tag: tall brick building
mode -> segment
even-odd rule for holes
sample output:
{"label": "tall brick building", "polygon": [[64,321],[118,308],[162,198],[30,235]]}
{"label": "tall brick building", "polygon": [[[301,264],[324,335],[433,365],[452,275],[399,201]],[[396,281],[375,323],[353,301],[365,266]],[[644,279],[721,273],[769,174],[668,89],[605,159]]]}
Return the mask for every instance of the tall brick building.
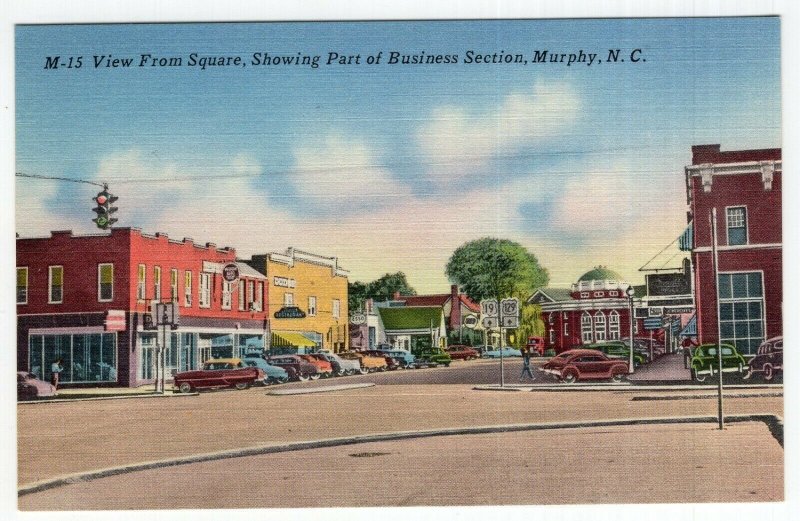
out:
{"label": "tall brick building", "polygon": [[[781,204],[782,172],[781,149],[722,151],[719,144],[692,146],[692,164],[685,167],[687,201],[689,205],[688,220],[692,228],[692,246],[698,335],[701,342],[715,342],[718,338],[718,314],[722,342],[734,344],[744,354],[755,354],[759,344],[767,338],[782,335],[782,247]],[[714,281],[712,246],[711,213],[716,207],[719,263],[719,281]]]}

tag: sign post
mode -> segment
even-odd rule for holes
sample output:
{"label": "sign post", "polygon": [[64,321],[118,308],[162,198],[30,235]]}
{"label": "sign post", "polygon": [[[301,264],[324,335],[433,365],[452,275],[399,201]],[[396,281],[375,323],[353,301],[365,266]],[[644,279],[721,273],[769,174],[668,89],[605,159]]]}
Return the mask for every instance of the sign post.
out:
{"label": "sign post", "polygon": [[489,299],[481,302],[482,325],[488,330],[497,326],[499,335],[500,361],[500,387],[504,387],[504,368],[503,343],[503,328],[510,328],[514,329],[519,327],[519,300],[515,298],[510,298],[506,299]]}
{"label": "sign post", "polygon": [[173,302],[162,303],[160,302],[151,302],[151,323],[155,326],[161,328],[161,343],[157,342],[155,366],[155,393],[165,394],[165,380],[167,335],[167,327],[172,330],[177,329],[179,325],[179,308],[177,304]]}

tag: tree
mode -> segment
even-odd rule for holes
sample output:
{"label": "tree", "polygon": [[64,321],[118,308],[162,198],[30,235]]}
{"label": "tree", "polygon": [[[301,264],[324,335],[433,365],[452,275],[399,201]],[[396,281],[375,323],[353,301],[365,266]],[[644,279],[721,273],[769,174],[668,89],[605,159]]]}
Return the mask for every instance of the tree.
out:
{"label": "tree", "polygon": [[455,250],[446,265],[446,274],[452,282],[458,284],[471,299],[477,302],[485,299],[515,297],[524,302],[536,288],[544,286],[548,283],[549,277],[547,270],[540,265],[537,258],[520,244],[509,240],[486,237],[466,243]]}
{"label": "tree", "polygon": [[544,337],[545,333],[545,328],[543,320],[541,318],[541,306],[537,304],[530,304],[524,303],[521,307],[520,326],[513,332],[514,338],[513,344],[515,348],[520,348],[526,344],[528,337],[533,336]]}
{"label": "tree", "polygon": [[371,298],[375,301],[380,302],[391,300],[397,291],[402,295],[417,295],[416,291],[409,284],[403,272],[397,272],[392,274],[388,273],[373,281],[365,283],[359,281],[355,281],[348,284],[348,295],[349,309],[354,311],[358,309],[363,309],[363,304],[366,299]]}

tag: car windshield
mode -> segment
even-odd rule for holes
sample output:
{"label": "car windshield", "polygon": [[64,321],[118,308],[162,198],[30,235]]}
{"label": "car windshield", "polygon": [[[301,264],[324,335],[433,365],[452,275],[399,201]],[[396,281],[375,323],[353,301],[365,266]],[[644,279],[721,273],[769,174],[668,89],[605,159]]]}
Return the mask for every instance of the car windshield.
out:
{"label": "car windshield", "polygon": [[725,356],[729,356],[734,354],[734,350],[728,347],[723,347],[722,350],[722,354]]}

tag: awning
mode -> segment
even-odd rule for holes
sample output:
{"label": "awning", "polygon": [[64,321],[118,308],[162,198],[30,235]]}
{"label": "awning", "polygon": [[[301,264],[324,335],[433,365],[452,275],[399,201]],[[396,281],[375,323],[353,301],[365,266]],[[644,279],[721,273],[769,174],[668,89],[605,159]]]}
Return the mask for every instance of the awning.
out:
{"label": "awning", "polygon": [[680,331],[679,336],[697,336],[697,318],[695,313],[691,318],[685,327]]}
{"label": "awning", "polygon": [[692,251],[693,241],[693,225],[691,222],[690,224],[681,235],[678,240],[679,242],[679,249],[682,251]]}
{"label": "awning", "polygon": [[271,336],[271,346],[276,347],[316,347],[317,344],[302,334],[294,332],[274,331]]}

